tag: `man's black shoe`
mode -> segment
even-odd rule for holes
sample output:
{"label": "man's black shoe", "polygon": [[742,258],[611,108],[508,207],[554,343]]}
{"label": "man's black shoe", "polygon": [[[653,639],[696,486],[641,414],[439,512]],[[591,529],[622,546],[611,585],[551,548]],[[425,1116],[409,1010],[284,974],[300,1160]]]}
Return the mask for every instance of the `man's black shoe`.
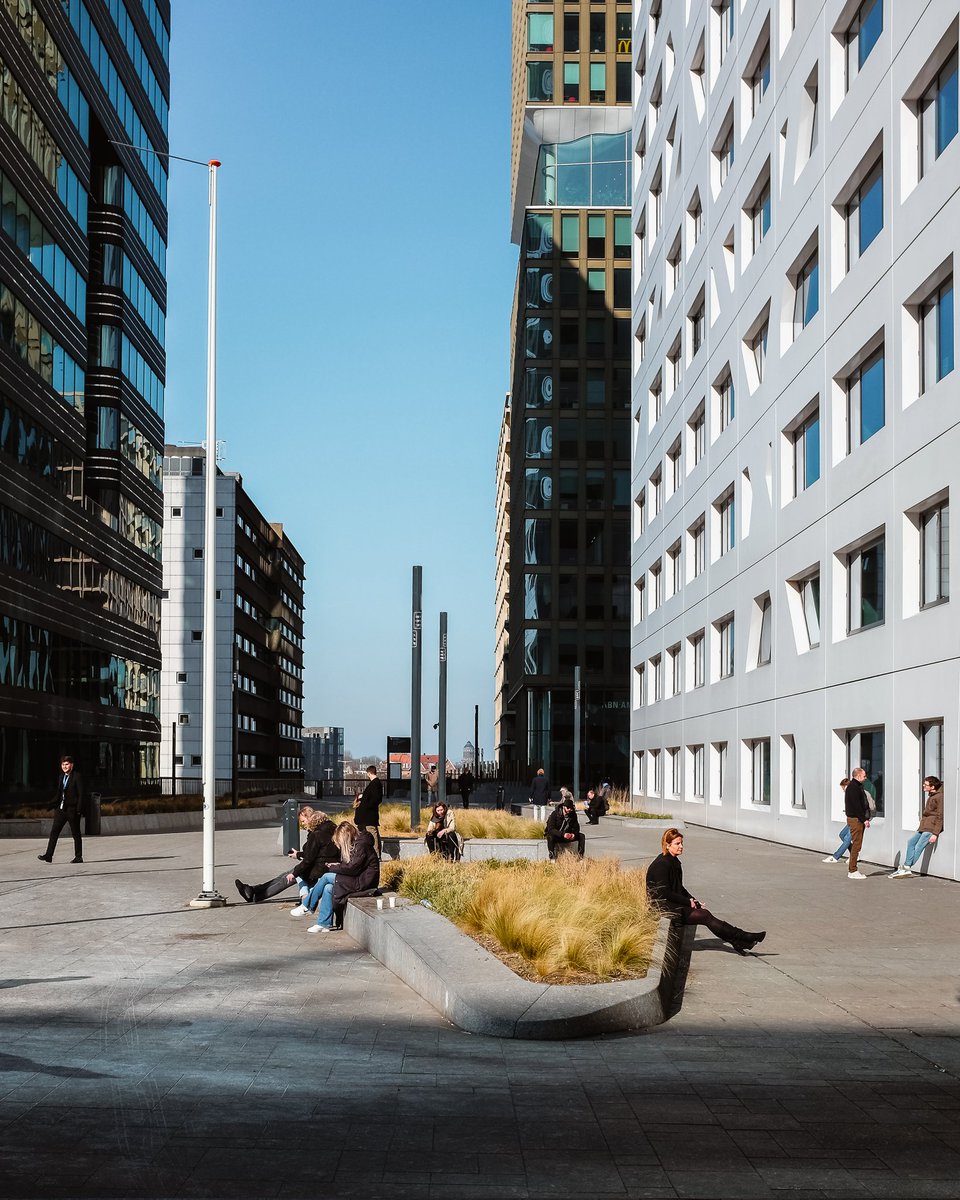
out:
{"label": "man's black shoe", "polygon": [[48,856],[44,854],[41,854],[37,856],[40,861],[43,861],[48,863],[52,863],[52,857]]}
{"label": "man's black shoe", "polygon": [[252,889],[247,885],[243,883],[238,879],[235,879],[235,885],[240,895],[247,903],[251,903],[253,899]]}
{"label": "man's black shoe", "polygon": [[82,864],[84,860],[79,856],[71,860],[72,864]]}

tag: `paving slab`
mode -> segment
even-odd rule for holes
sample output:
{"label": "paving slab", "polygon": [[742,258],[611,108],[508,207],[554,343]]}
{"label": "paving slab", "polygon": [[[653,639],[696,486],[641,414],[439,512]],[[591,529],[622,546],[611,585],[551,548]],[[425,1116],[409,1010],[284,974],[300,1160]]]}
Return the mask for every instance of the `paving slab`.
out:
{"label": "paving slab", "polygon": [[[307,922],[288,917],[292,897],[250,907],[238,901],[232,879],[256,882],[280,871],[275,828],[221,831],[217,837],[217,884],[231,902],[219,911],[187,908],[200,886],[200,835],[167,833],[87,839],[83,866],[36,861],[43,844],[9,838],[0,842],[0,1197],[377,1197],[456,1198],[779,1196],[956,1197],[960,1192],[960,1008],[955,966],[957,885],[938,880],[891,881],[867,863],[868,879],[853,885],[814,854],[688,825],[684,869],[688,887],[725,920],[769,930],[760,952],[743,959],[699,931],[681,1012],[648,1032],[544,1043],[472,1036],[455,1028],[345,935],[307,935]],[[588,830],[588,851],[638,866],[657,853],[660,831],[609,824]]]}

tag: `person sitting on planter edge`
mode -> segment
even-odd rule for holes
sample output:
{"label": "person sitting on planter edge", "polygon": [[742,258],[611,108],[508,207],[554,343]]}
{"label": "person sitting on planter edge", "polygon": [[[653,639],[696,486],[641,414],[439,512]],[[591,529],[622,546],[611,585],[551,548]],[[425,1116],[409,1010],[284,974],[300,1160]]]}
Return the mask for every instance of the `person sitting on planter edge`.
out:
{"label": "person sitting on planter edge", "polygon": [[457,832],[454,812],[450,810],[445,802],[438,802],[433,807],[431,817],[426,828],[425,843],[428,852],[432,854],[437,853],[451,861],[458,861],[462,854],[462,839]]}
{"label": "person sitting on planter edge", "polygon": [[561,851],[575,851],[582,858],[585,851],[585,836],[580,830],[579,822],[576,815],[574,797],[564,788],[561,801],[551,814],[546,823],[546,838],[549,857],[554,860]]}
{"label": "person sitting on planter edge", "polygon": [[684,924],[704,924],[716,937],[728,943],[742,956],[765,939],[765,931],[751,932],[743,930],[717,918],[684,888],[680,857],[683,852],[683,834],[678,828],[670,828],[661,836],[662,853],[649,864],[646,875],[646,887],[649,899],[665,913],[681,919]]}
{"label": "person sitting on planter edge", "polygon": [[326,861],[337,854],[333,841],[335,826],[326,814],[305,806],[300,812],[298,822],[301,828],[309,831],[303,851],[291,850],[287,856],[299,860],[295,866],[271,880],[251,886],[236,878],[235,885],[242,898],[248,903],[259,903],[281,893],[296,883],[302,900],[291,912],[291,916],[301,916],[307,911],[304,907],[304,901],[309,891],[326,869]]}

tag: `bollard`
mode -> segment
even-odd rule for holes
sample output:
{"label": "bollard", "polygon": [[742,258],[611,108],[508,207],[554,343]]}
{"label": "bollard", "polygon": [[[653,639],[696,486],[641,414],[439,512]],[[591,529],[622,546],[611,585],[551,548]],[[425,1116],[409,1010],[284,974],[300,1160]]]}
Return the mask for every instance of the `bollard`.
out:
{"label": "bollard", "polygon": [[497,811],[502,811],[504,808],[504,787],[501,783],[496,790],[496,800],[495,807]]}
{"label": "bollard", "polygon": [[85,836],[99,836],[101,832],[101,792],[91,792],[88,796],[85,808]]}
{"label": "bollard", "polygon": [[282,849],[286,856],[291,850],[300,850],[300,839],[299,818],[300,802],[294,798],[288,798],[283,805],[282,826]]}

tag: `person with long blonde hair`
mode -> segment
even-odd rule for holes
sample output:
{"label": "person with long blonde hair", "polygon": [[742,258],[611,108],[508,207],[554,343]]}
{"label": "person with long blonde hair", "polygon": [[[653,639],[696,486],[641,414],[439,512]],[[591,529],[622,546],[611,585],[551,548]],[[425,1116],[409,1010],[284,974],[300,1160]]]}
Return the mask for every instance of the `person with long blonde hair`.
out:
{"label": "person with long blonde hair", "polygon": [[298,860],[295,866],[273,879],[257,885],[248,885],[237,879],[235,885],[242,898],[248,903],[259,903],[282,892],[294,884],[298,884],[302,903],[290,911],[293,916],[302,915],[306,910],[303,906],[303,899],[326,868],[326,862],[335,852],[333,844],[334,824],[326,814],[305,805],[299,812],[299,826],[309,832],[303,851],[290,850],[289,856]]}
{"label": "person with long blonde hair", "polygon": [[326,933],[334,929],[335,910],[344,905],[349,895],[375,888],[379,880],[379,858],[371,832],[344,821],[333,838],[340,851],[341,859],[340,863],[328,863],[328,872],[321,877],[311,895],[317,892],[319,901],[316,924],[308,929],[308,933]]}

